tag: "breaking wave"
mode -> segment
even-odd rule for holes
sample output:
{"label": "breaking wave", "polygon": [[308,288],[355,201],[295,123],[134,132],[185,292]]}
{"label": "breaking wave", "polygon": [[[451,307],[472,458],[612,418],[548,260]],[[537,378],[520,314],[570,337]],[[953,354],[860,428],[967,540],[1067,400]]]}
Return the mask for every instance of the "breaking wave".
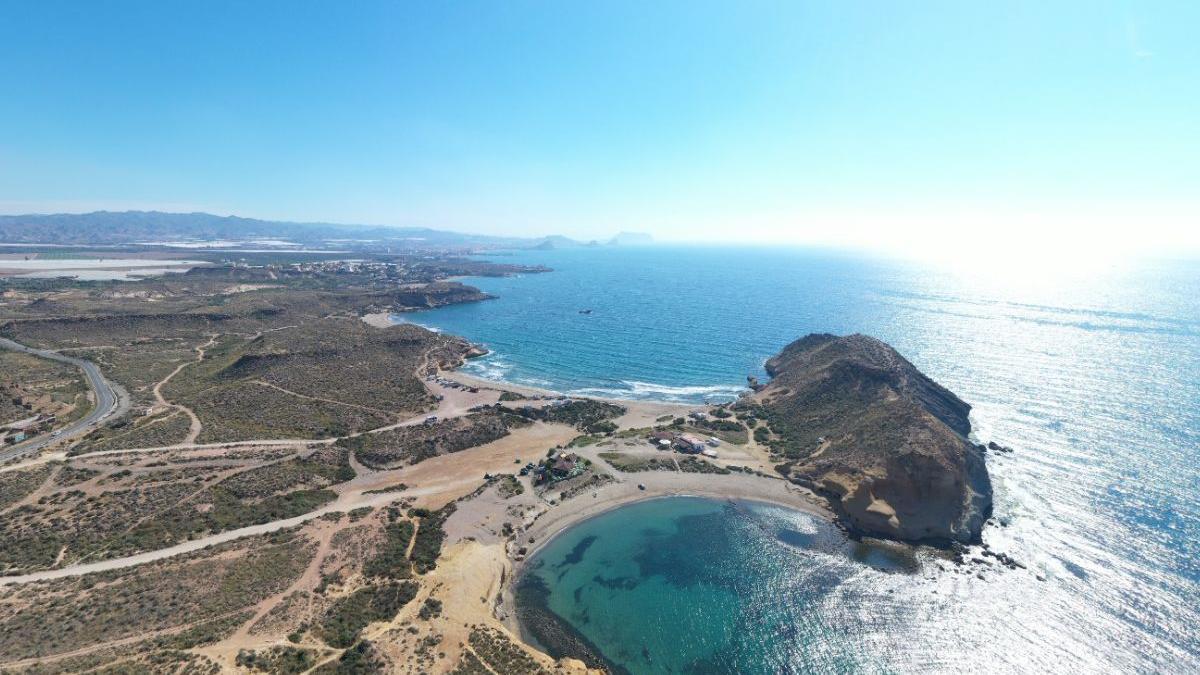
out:
{"label": "breaking wave", "polygon": [[428,325],[414,321],[408,319],[402,315],[394,314],[390,314],[388,318],[393,324],[410,324],[430,331],[436,333],[441,333],[443,329],[430,325]]}
{"label": "breaking wave", "polygon": [[487,355],[470,361],[463,366],[462,370],[470,374],[484,379],[501,382],[505,380],[507,375],[512,371],[513,365],[495,352],[491,352]]}
{"label": "breaking wave", "polygon": [[634,381],[621,381],[622,387],[591,387],[574,389],[566,393],[578,395],[610,398],[639,400],[644,399],[661,400],[675,402],[688,402],[723,401],[735,398],[746,389],[740,386],[724,385],[696,386],[673,386],[664,384]]}

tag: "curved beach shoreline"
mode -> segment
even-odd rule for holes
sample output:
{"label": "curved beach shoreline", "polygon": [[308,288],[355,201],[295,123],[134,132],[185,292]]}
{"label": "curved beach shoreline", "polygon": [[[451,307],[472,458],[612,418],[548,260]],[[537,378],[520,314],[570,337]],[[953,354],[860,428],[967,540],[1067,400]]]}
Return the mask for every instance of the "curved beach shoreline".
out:
{"label": "curved beach shoreline", "polygon": [[[744,449],[743,456],[737,459],[713,460],[714,464],[748,466],[758,472],[721,474],[650,471],[623,473],[597,457],[591,457],[617,480],[593,489],[590,497],[586,494],[563,500],[556,500],[524,523],[516,540],[505,547],[505,556],[509,569],[502,584],[493,615],[528,644],[529,636],[517,620],[513,592],[524,572],[526,563],[551,541],[571,528],[600,515],[638,502],[675,497],[695,497],[722,500],[746,500],[771,504],[804,512],[836,525],[836,518],[823,498],[774,474],[765,456]],[[570,395],[571,398],[584,398],[614,403],[625,407],[627,412],[613,421],[623,429],[652,427],[665,415],[683,416],[690,412],[709,409],[709,404],[638,399],[634,400]],[[565,393],[543,388],[484,378],[456,370],[441,371],[440,376],[468,387],[505,391],[531,398],[569,396]],[[374,315],[372,325],[390,325],[395,322],[389,315]],[[595,448],[577,449],[581,455],[594,455]]]}
{"label": "curved beach shoreline", "polygon": [[[777,474],[769,448],[752,437],[737,442],[723,441],[704,462],[730,471],[721,473],[684,469],[673,454],[653,452],[641,432],[631,436],[614,433],[603,439],[570,445],[569,452],[590,463],[604,480],[572,487],[539,489],[521,509],[483,499],[464,519],[447,530],[452,552],[447,563],[455,567],[484,565],[491,569],[483,595],[492,601],[455,614],[456,620],[471,617],[500,626],[528,648],[557,662],[572,662],[571,669],[587,664],[621,672],[596,646],[537,599],[543,591],[536,584],[526,587],[530,561],[561,534],[594,518],[632,504],[675,497],[692,497],[721,501],[758,502],[808,514],[845,531],[825,499]],[[543,405],[548,399],[563,397],[617,403],[627,410],[613,421],[620,431],[645,430],[663,425],[665,420],[711,411],[712,403],[619,398],[584,394],[573,394],[483,377],[455,368],[437,373],[448,399],[468,397],[508,400],[529,399],[526,404]],[[627,468],[623,457],[652,459],[651,468]],[[373,325],[394,324],[392,317],[370,316]],[[669,457],[665,467],[660,459]]]}
{"label": "curved beach shoreline", "polygon": [[[598,464],[616,480],[565,500],[544,496],[541,507],[522,523],[515,539],[502,545],[500,577],[494,580],[496,587],[489,614],[524,644],[544,654],[546,647],[535,639],[517,617],[516,592],[531,560],[548,544],[569,530],[603,514],[640,502],[677,497],[688,497],[759,502],[803,512],[836,525],[836,519],[824,500],[806,489],[773,474],[768,457],[752,443],[747,446],[724,446],[734,456],[710,460],[716,465],[748,467],[756,473],[735,472],[726,474],[661,471],[622,472],[610,466],[598,455],[599,447],[573,448],[576,452]],[[665,416],[683,416],[690,412],[710,408],[705,404],[690,404],[666,401],[613,399],[593,396],[570,396],[616,403],[626,407],[627,412],[614,420],[622,429],[653,427]],[[441,371],[440,377],[477,389],[507,391],[530,398],[557,397],[565,394],[547,389],[482,378],[457,370]]]}
{"label": "curved beach shoreline", "polygon": [[517,543],[509,546],[507,553],[512,572],[505,581],[494,615],[513,633],[531,644],[529,635],[517,618],[514,590],[524,574],[528,564],[545,546],[572,528],[596,517],[635,503],[677,497],[693,497],[720,500],[752,501],[770,504],[803,512],[833,523],[833,514],[811,493],[781,479],[745,474],[716,475],[663,472],[642,472],[621,482],[610,484],[596,490],[595,497],[580,496],[556,505],[541,513],[526,527]]}

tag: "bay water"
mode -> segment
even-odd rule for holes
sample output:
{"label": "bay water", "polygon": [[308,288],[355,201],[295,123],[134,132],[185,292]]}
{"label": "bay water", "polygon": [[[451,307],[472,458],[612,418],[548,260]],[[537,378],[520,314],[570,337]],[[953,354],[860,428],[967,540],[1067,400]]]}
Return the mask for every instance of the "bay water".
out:
{"label": "bay water", "polygon": [[[635,672],[939,671],[944,670],[1200,671],[1200,264],[1158,260],[1073,271],[1070,262],[937,266],[819,250],[664,246],[516,252],[493,260],[548,265],[554,273],[466,280],[498,298],[401,317],[482,343],[493,353],[466,368],[487,378],[597,396],[693,401],[726,400],[744,389],[747,374],[762,376],[762,362],[790,341],[811,332],[868,333],[891,343],[916,366],[970,403],[976,436],[1014,447],[1015,453],[987,457],[995,489],[995,521],[984,530],[985,543],[1023,563],[1027,569],[953,568],[935,555],[914,551],[915,565],[887,566],[828,540],[812,517],[780,508],[693,500],[639,505],[638,522],[597,536],[586,555],[547,581],[547,606],[615,663]],[[530,566],[559,564],[568,544],[627,516],[614,512],[577,526],[547,547]],[[636,579],[630,588],[581,583],[594,577]],[[617,566],[607,575],[592,568],[600,559]],[[654,610],[664,596],[677,604]],[[673,573],[677,560],[696,558]]]}

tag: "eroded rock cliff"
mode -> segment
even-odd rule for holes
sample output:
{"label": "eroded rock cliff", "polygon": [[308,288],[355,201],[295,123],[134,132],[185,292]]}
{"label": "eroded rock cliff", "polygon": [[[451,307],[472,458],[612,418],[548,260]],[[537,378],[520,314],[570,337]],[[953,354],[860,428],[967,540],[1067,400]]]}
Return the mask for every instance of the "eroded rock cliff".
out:
{"label": "eroded rock cliff", "polygon": [[775,448],[788,460],[778,468],[787,478],[824,494],[846,526],[859,533],[909,541],[978,542],[981,527],[991,512],[991,487],[981,448],[968,441],[970,405],[920,372],[888,345],[870,336],[813,334],[793,342],[766,363],[772,380],[753,395],[770,427]]}

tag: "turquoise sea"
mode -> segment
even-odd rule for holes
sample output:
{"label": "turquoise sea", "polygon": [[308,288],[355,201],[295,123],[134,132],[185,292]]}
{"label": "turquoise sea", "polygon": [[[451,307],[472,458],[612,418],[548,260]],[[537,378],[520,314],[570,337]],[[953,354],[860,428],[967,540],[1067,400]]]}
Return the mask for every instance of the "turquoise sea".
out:
{"label": "turquoise sea", "polygon": [[[685,247],[599,248],[514,253],[495,260],[547,264],[554,273],[467,281],[499,297],[494,301],[449,307],[405,317],[483,343],[494,353],[468,367],[482,376],[595,395],[699,400],[734,396],[784,344],[809,332],[868,333],[886,340],[923,370],[973,405],[972,421],[979,438],[1014,446],[1016,453],[987,458],[995,487],[996,515],[983,540],[1028,566],[1026,571],[972,567],[970,572],[941,571],[938,559],[918,551],[911,566],[831,543],[819,522],[782,508],[685,500],[651,502],[588,521],[551,543],[532,564],[567,565],[545,580],[549,608],[609,659],[635,672],[939,671],[943,670],[1197,672],[1200,662],[1200,264],[1183,262],[1140,263],[1073,272],[1069,261],[940,267],[813,250]],[[576,563],[566,557],[582,537],[597,536]],[[607,585],[592,578],[635,580]]]}
{"label": "turquoise sea", "polygon": [[[911,550],[901,545],[872,545],[851,543],[830,523],[793,510],[761,503],[682,497],[649,500],[611,511],[555,537],[528,565],[516,590],[525,636],[555,654],[574,653],[617,671],[669,673],[766,673],[882,669],[888,660],[863,648],[860,621],[876,612],[895,612],[890,590],[918,567]],[[869,576],[880,597],[846,593],[852,578]],[[558,625],[565,620],[572,634],[564,645]]]}

